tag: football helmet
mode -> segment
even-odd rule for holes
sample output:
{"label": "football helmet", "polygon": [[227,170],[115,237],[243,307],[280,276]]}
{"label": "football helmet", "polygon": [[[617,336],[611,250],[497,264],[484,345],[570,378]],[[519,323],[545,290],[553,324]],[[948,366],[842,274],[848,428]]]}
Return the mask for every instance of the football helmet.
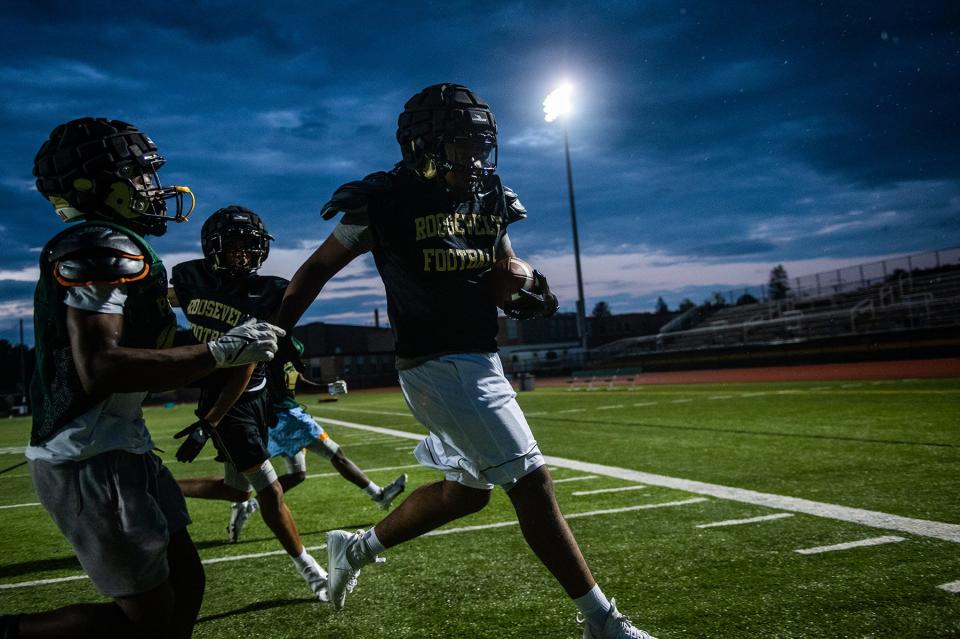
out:
{"label": "football helmet", "polygon": [[478,191],[483,177],[495,173],[497,162],[497,127],[495,118],[486,102],[465,86],[459,84],[443,83],[427,87],[408,100],[398,119],[397,139],[403,155],[403,164],[426,179],[443,178],[451,171],[465,182],[464,186],[471,191]]}
{"label": "football helmet", "polygon": [[240,277],[253,274],[260,268],[269,255],[270,243],[273,239],[259,215],[250,210],[238,205],[231,205],[215,211],[204,223],[201,230],[201,247],[208,265],[216,272],[232,277]]}
{"label": "football helmet", "polygon": [[[35,156],[33,169],[37,190],[51,202],[61,219],[68,221],[84,218],[97,218],[120,223],[142,234],[163,235],[168,220],[185,222],[195,206],[195,197],[187,186],[161,186],[157,173],[165,162],[153,141],[135,126],[118,120],[86,117],[68,122],[55,128]],[[168,215],[167,202],[174,199],[176,206],[173,215]],[[185,197],[189,198],[189,209],[185,205]]]}

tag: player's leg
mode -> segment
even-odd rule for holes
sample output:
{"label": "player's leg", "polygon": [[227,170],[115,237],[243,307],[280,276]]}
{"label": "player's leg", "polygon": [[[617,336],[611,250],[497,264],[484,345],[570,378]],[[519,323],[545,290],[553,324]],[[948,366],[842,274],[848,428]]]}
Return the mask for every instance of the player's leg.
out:
{"label": "player's leg", "polygon": [[184,496],[193,498],[221,500],[233,502],[241,502],[247,500],[251,494],[247,491],[239,490],[225,482],[225,477],[208,477],[204,478],[180,479],[178,483]]}
{"label": "player's leg", "polygon": [[[396,478],[393,482],[382,488],[374,482],[351,460],[346,456],[343,450],[316,422],[310,415],[298,408],[301,421],[316,437],[306,449],[329,460],[331,464],[343,478],[360,488],[383,510],[387,510],[393,501],[398,496],[405,490],[407,475],[403,474]],[[295,410],[290,414],[296,414]]]}
{"label": "player's leg", "polygon": [[284,493],[288,492],[305,481],[306,477],[306,456],[305,451],[301,450],[292,456],[282,452],[281,456],[285,463],[287,472],[278,478]]}
{"label": "player's leg", "polygon": [[[192,622],[177,625],[175,621],[175,598],[166,548],[169,527],[183,531],[189,522],[185,504],[173,479],[155,456],[112,451],[79,463],[55,465],[31,461],[31,473],[37,493],[51,516],[73,547],[78,558],[97,590],[113,599],[112,603],[71,605],[57,610],[20,616],[18,636],[25,639],[49,637],[190,637]],[[202,598],[202,569],[196,559],[200,579],[193,575],[195,597]]]}
{"label": "player's leg", "polygon": [[596,583],[573,535],[556,502],[551,478],[545,466],[541,467],[521,478],[507,492],[516,512],[523,535],[528,544],[540,560],[554,576],[570,597],[575,599],[587,593]]}

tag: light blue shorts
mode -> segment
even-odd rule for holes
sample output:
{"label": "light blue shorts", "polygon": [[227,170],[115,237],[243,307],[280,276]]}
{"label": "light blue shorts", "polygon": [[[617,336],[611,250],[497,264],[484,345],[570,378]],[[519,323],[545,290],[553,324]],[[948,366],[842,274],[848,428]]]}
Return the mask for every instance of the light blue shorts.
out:
{"label": "light blue shorts", "polygon": [[413,415],[430,430],[430,435],[416,446],[414,454],[422,465],[444,471],[446,479],[474,488],[491,489],[498,485],[508,490],[521,478],[543,465],[544,460],[527,422],[516,400],[516,394],[504,374],[499,356],[495,353],[465,353],[439,357],[412,368],[398,371],[403,394]]}
{"label": "light blue shorts", "polygon": [[278,422],[268,433],[268,451],[271,456],[295,457],[299,452],[308,447],[328,458],[333,457],[340,448],[308,412],[299,406],[291,409],[277,412]]}

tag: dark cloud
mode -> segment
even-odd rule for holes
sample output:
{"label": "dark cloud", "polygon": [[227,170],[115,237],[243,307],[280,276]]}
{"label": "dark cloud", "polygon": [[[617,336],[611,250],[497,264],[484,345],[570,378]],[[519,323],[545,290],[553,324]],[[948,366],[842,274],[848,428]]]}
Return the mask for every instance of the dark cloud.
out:
{"label": "dark cloud", "polygon": [[[0,29],[1,133],[5,151],[0,158],[3,236],[0,240],[0,271],[24,268],[36,259],[34,249],[62,227],[41,198],[27,187],[34,152],[55,124],[82,115],[108,115],[137,123],[154,138],[169,161],[160,176],[165,183],[189,184],[198,194],[197,221],[233,201],[262,212],[278,232],[279,247],[327,234],[330,226],[319,223],[319,206],[339,184],[391,166],[400,158],[394,137],[397,115],[408,97],[425,85],[452,80],[469,84],[494,106],[501,128],[500,173],[529,209],[531,217],[512,234],[519,250],[569,252],[570,233],[562,139],[557,126],[544,124],[539,104],[563,73],[578,83],[578,112],[568,125],[583,250],[595,253],[642,246],[682,262],[685,258],[778,260],[888,254],[960,244],[960,20],[956,2],[903,3],[599,2],[589,8],[574,2],[477,3],[460,0],[443,3],[276,3],[267,10],[256,4],[179,1],[161,4],[46,2],[8,3]],[[196,251],[197,225],[173,229],[157,243],[163,251]],[[338,313],[357,305],[348,299],[330,304]]]}

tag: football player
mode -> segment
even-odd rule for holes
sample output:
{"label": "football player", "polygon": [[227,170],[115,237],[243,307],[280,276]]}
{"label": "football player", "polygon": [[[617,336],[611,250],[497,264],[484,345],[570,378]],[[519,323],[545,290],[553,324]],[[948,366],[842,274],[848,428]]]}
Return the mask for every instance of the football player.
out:
{"label": "football player", "polygon": [[[332,276],[363,252],[371,251],[386,290],[389,318],[395,335],[400,385],[411,412],[431,433],[414,450],[421,464],[444,471],[445,480],[420,487],[375,527],[363,533],[332,532],[327,535],[331,603],[339,610],[360,568],[377,560],[378,553],[486,506],[494,485],[505,489],[514,507],[526,541],[573,600],[584,618],[583,639],[650,637],[632,625],[600,591],[555,500],[550,474],[496,353],[497,307],[482,275],[497,260],[514,255],[506,228],[527,216],[515,193],[502,185],[495,172],[497,160],[497,124],[487,104],[464,85],[438,83],[411,97],[399,117],[397,135],[403,160],[393,168],[341,186],[321,211],[326,219],[345,212],[335,230],[300,268],[288,286],[278,322],[291,328]],[[514,318],[549,317],[559,305],[542,274],[535,273],[535,287],[503,307]]]}
{"label": "football player", "polygon": [[164,162],[152,140],[132,124],[101,118],[81,118],[56,127],[34,158],[35,185],[64,221],[74,222],[43,246],[34,304],[36,371],[31,382],[32,430],[26,453],[37,496],[68,541],[96,589],[113,602],[79,604],[47,612],[0,618],[1,637],[190,637],[202,601],[205,574],[186,526],[191,522],[180,489],[157,455],[140,406],[148,390],[173,388],[221,367],[239,366],[273,357],[282,331],[266,323],[246,323],[197,345],[171,348],[177,322],[166,298],[166,272],[160,259],[143,236],[164,234],[168,220],[184,221],[190,213],[193,196],[186,186],[161,187],[157,172]]}
{"label": "football player", "polygon": [[[283,457],[288,471],[280,480],[285,492],[302,483],[306,478],[306,452],[310,451],[328,460],[337,472],[345,479],[364,491],[381,510],[388,510],[391,504],[405,489],[407,475],[403,474],[382,488],[368,478],[356,464],[346,456],[342,449],[295,398],[297,380],[312,385],[318,385],[301,374],[303,366],[299,356],[303,353],[303,344],[295,338],[290,338],[296,353],[285,362],[279,357],[269,365],[268,383],[277,417],[277,423],[269,432],[268,450],[271,455]],[[231,521],[231,538],[238,537],[243,520],[241,515]],[[234,512],[242,513],[249,509],[249,503],[245,508],[237,508]]]}
{"label": "football player", "polygon": [[[188,437],[177,456],[186,462],[196,457],[209,435],[217,435],[213,441],[225,463],[225,476],[180,480],[180,486],[187,497],[228,500],[232,502],[228,533],[229,541],[236,542],[249,516],[260,508],[266,521],[318,598],[325,599],[325,572],[304,549],[282,494],[306,479],[305,448],[326,457],[343,476],[365,490],[384,509],[404,489],[405,475],[383,489],[366,477],[320,426],[292,398],[283,381],[285,364],[297,354],[278,356],[270,366],[262,365],[228,376],[212,376],[204,380],[197,413],[201,419],[177,435]],[[257,274],[269,254],[269,243],[273,240],[259,215],[235,204],[219,210],[206,220],[201,230],[201,243],[205,258],[175,265],[172,278],[171,302],[182,307],[189,321],[194,338],[200,341],[250,317],[271,317],[277,312],[287,281],[282,278]],[[268,458],[279,454],[284,456],[288,473],[279,477]],[[251,488],[257,491],[258,498],[251,497]]]}
{"label": "football player", "polygon": [[[256,491],[263,518],[317,598],[327,602],[326,573],[302,544],[294,519],[283,497],[283,490],[266,448],[267,430],[275,421],[267,388],[267,366],[261,363],[233,372],[208,376],[200,382],[201,394],[196,412],[198,420],[174,436],[185,439],[175,455],[180,462],[192,462],[211,437],[224,465],[224,476],[178,480],[184,495],[188,497],[244,502],[248,500],[251,490]],[[217,210],[204,223],[201,230],[201,245],[205,257],[175,265],[172,270],[170,302],[184,311],[194,338],[201,343],[253,318],[267,318],[276,314],[287,282],[284,278],[257,275],[257,271],[268,255],[271,238],[259,215],[245,208],[233,205]]]}

